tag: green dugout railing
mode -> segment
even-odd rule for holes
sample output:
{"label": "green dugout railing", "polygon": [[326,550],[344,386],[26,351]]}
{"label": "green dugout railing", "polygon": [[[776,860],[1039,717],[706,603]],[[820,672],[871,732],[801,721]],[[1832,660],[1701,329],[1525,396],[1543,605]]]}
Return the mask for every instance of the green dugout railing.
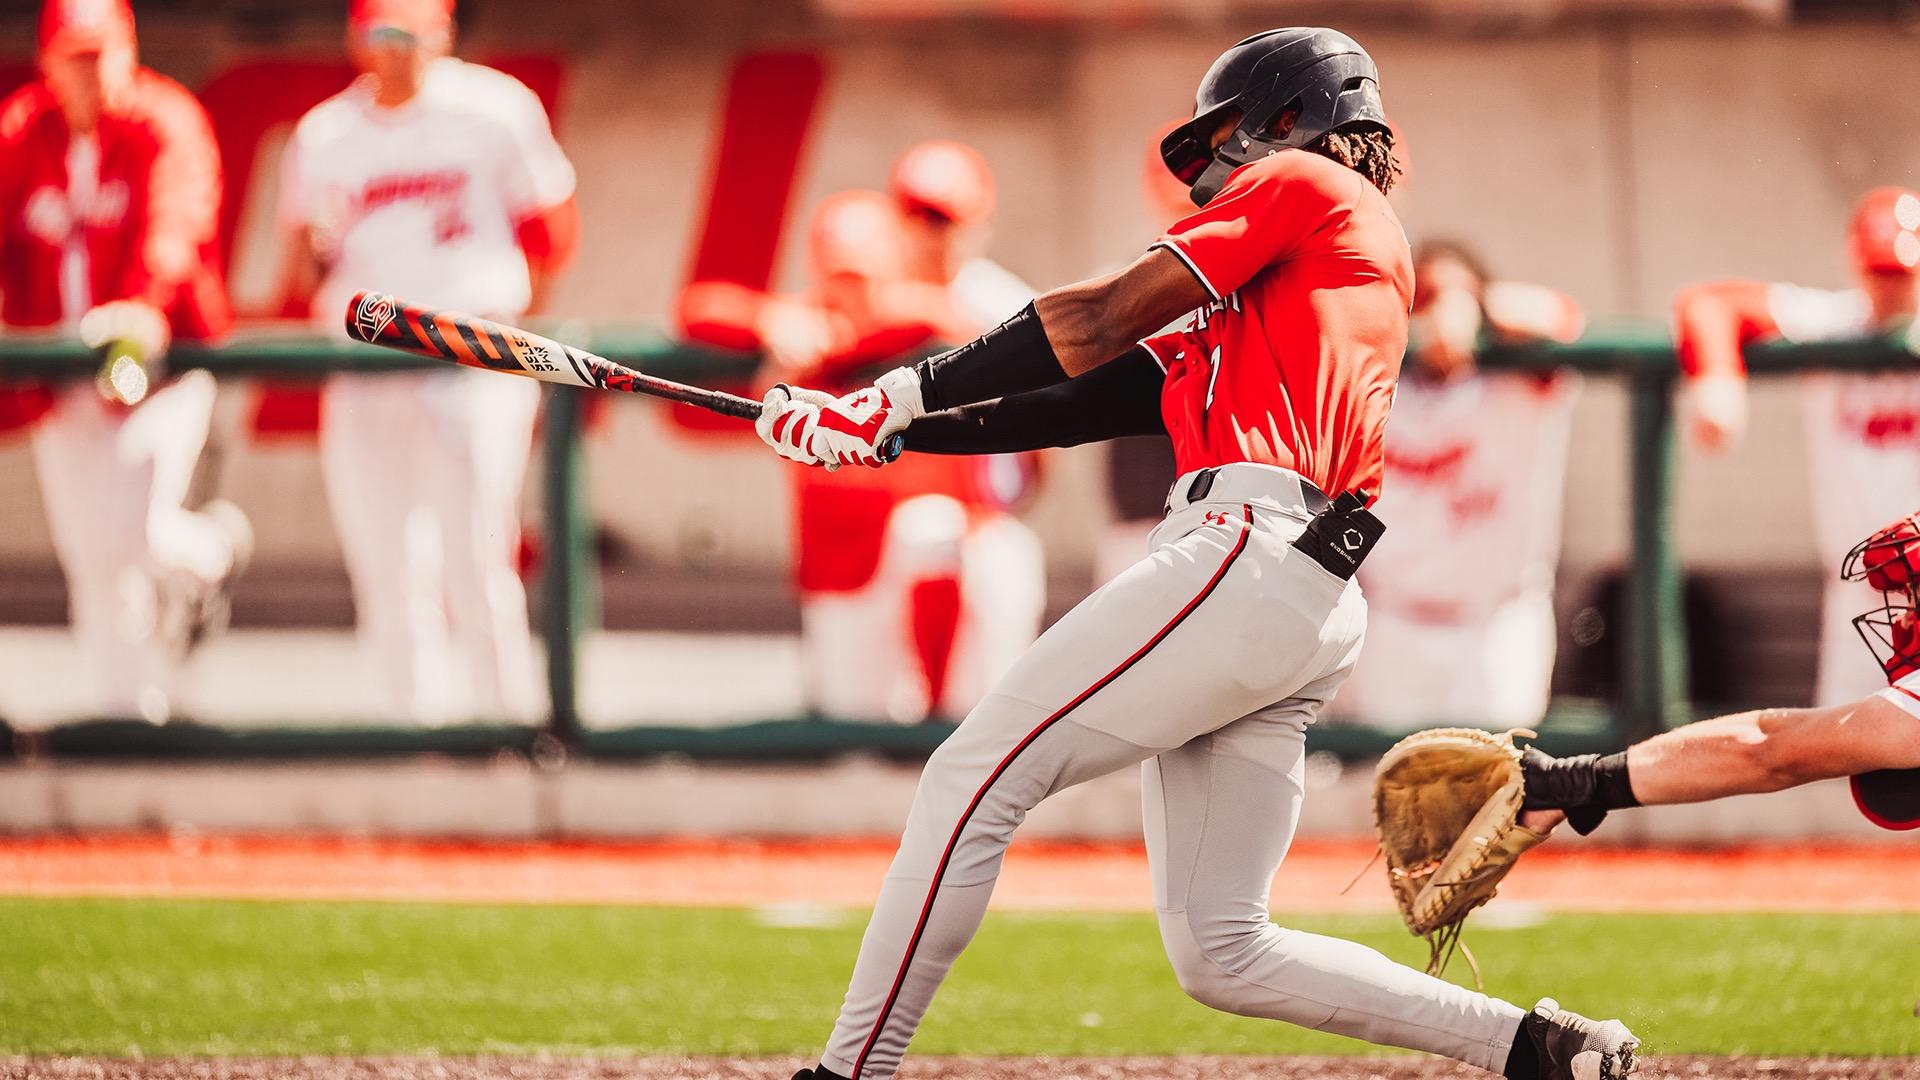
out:
{"label": "green dugout railing", "polygon": [[[538,594],[547,652],[551,715],[545,730],[485,725],[427,730],[405,728],[221,729],[188,724],[149,725],[135,721],[97,720],[0,740],[0,752],[73,757],[259,758],[320,757],[354,758],[426,753],[469,758],[514,752],[547,761],[571,753],[613,758],[671,754],[718,759],[816,758],[858,752],[917,757],[937,746],[952,727],[941,724],[904,727],[801,718],[715,728],[661,726],[587,730],[578,715],[577,681],[580,634],[598,620],[581,436],[579,390],[548,387],[542,432],[543,512],[550,551]],[[1629,390],[1630,533],[1622,697],[1608,709],[1594,703],[1557,702],[1542,726],[1543,743],[1559,753],[1608,748],[1690,719],[1679,569],[1672,539],[1676,449],[1674,391],[1679,371],[1663,327],[1615,323],[1575,343],[1493,347],[1481,357],[1484,368],[1504,370],[1570,369],[1624,378]],[[281,333],[241,333],[219,346],[179,345],[170,359],[174,369],[202,368],[224,377],[316,377],[340,371],[377,372],[431,369],[438,364],[349,342]],[[752,358],[686,346],[653,327],[560,323],[543,328],[559,338],[660,376],[698,383],[737,380],[752,372]],[[1909,367],[1916,361],[1901,339],[1889,338],[1807,346],[1767,343],[1746,350],[1749,367],[1758,375],[1821,369],[1867,371]],[[24,336],[0,337],[0,381],[90,379],[94,356],[76,342]],[[1347,756],[1378,754],[1392,736],[1361,728],[1328,728],[1310,733],[1310,746]]]}

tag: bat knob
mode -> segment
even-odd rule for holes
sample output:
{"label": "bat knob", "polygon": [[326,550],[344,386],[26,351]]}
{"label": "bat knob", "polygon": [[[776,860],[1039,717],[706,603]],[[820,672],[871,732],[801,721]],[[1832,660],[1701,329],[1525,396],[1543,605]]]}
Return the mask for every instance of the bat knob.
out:
{"label": "bat knob", "polygon": [[897,432],[882,442],[878,449],[880,458],[884,462],[891,463],[899,458],[905,449],[906,441],[906,432]]}

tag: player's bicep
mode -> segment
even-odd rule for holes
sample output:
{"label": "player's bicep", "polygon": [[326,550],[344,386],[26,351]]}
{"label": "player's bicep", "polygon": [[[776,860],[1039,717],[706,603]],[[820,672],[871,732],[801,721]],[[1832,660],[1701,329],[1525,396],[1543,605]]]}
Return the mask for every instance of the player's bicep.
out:
{"label": "player's bicep", "polygon": [[1160,330],[1176,319],[1208,303],[1212,298],[1206,286],[1183,261],[1166,248],[1154,247],[1121,272],[1112,289],[1107,314],[1116,323],[1116,331],[1133,341],[1138,341]]}
{"label": "player's bicep", "polygon": [[1206,287],[1179,258],[1163,248],[1154,248],[1124,269],[1112,275],[1057,289],[1037,299],[1033,305],[1063,370],[1076,377],[1125,353],[1137,342],[1210,300]]}

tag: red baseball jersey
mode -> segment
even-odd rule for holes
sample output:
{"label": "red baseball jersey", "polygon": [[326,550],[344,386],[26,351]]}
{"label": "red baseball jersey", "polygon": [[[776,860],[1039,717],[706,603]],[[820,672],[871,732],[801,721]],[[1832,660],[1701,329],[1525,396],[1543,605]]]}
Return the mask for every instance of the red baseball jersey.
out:
{"label": "red baseball jersey", "polygon": [[137,70],[127,110],[102,117],[98,127],[97,176],[83,205],[73,200],[68,177],[70,136],[47,84],[31,83],[0,105],[0,316],[9,327],[46,327],[58,324],[72,298],[62,296],[62,257],[71,239],[77,239],[86,251],[87,293],[80,307],[124,299],[145,299],[169,315],[176,338],[204,338],[223,332],[232,322],[214,251],[222,185],[220,163],[210,124],[195,97],[176,83],[146,69]]}
{"label": "red baseball jersey", "polygon": [[1180,472],[1241,461],[1275,465],[1299,472],[1330,495],[1358,488],[1377,498],[1383,475],[1383,433],[1405,347],[1414,284],[1406,235],[1381,192],[1359,173],[1315,153],[1290,149],[1241,167],[1207,206],[1177,224],[1156,243],[1182,259],[1214,298],[1177,330],[1143,341],[1167,374],[1161,405]]}

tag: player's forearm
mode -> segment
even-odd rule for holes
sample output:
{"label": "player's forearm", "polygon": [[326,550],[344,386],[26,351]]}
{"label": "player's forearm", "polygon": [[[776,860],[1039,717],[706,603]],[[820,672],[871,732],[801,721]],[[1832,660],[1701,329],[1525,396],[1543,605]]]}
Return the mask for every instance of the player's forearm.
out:
{"label": "player's forearm", "polygon": [[1881,770],[1920,767],[1920,720],[1878,694],[1846,705],[1806,709],[1769,709],[1722,717],[1677,729],[1630,749],[1628,759],[1634,792],[1646,802],[1689,802],[1735,794],[1769,792],[1811,782]]}
{"label": "player's forearm", "polygon": [[1742,346],[1778,331],[1768,307],[1768,288],[1763,282],[1729,281],[1695,285],[1682,289],[1675,299],[1674,311],[1677,351],[1683,372],[1691,377],[1742,376],[1745,371]]}
{"label": "player's forearm", "polygon": [[163,308],[199,265],[201,248],[216,235],[223,188],[219,154],[210,124],[198,106],[186,100],[155,113],[157,152],[150,169],[145,226],[139,263],[144,276],[137,293],[155,305]]}
{"label": "player's forearm", "polygon": [[1130,435],[1165,434],[1158,401],[1161,373],[1145,350],[1137,348],[1130,354],[1085,375],[1040,390],[922,417],[909,428],[908,447],[916,453],[975,454],[1006,453],[1078,445]]}
{"label": "player's forearm", "polygon": [[1126,353],[1143,338],[1207,301],[1205,289],[1175,256],[1157,247],[1118,274],[1053,290],[974,342],[915,366],[912,388],[881,382],[883,390],[917,390],[927,414],[1038,390],[1090,371]]}
{"label": "player's forearm", "polygon": [[1772,792],[1822,779],[1851,774],[1846,761],[1823,755],[1809,736],[1817,725],[1829,720],[1832,710],[1767,709],[1709,719],[1668,732],[1629,748],[1627,761],[1633,793],[1643,804],[1656,805],[1705,801],[1733,795]]}

